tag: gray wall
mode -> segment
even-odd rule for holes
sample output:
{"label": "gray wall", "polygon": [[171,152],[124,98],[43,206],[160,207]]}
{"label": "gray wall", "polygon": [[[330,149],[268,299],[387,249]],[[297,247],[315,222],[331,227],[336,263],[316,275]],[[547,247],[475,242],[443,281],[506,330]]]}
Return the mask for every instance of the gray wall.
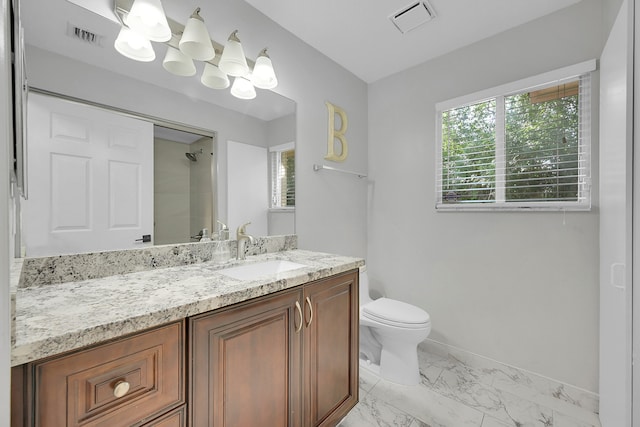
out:
{"label": "gray wall", "polygon": [[623,0],[602,0],[603,18],[603,29],[604,39],[606,40],[619,12]]}
{"label": "gray wall", "polygon": [[295,135],[296,125],[296,114],[285,116],[278,119],[275,119],[267,123],[267,139],[269,147],[291,142],[295,142],[296,134]]}
{"label": "gray wall", "polygon": [[[372,182],[368,214],[368,262],[372,288],[391,297],[415,303],[430,313],[433,327],[430,338],[596,392],[598,388],[598,156],[593,156],[593,209],[589,212],[471,212],[435,212],[435,103],[597,57],[602,50],[602,6],[599,0],[585,0],[576,5],[374,83],[369,88],[369,171]],[[597,72],[593,80],[592,153],[598,153]]]}

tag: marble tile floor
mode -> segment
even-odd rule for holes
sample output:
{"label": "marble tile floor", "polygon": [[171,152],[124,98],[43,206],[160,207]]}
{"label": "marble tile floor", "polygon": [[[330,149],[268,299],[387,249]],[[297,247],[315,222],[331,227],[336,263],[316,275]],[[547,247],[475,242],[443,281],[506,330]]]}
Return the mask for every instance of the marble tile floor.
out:
{"label": "marble tile floor", "polygon": [[380,379],[361,365],[360,372],[360,402],[338,426],[345,427],[391,426],[396,427],[550,427],[599,427],[597,395],[476,356],[457,353],[435,342],[424,342],[419,348],[421,383],[415,386],[403,386]]}

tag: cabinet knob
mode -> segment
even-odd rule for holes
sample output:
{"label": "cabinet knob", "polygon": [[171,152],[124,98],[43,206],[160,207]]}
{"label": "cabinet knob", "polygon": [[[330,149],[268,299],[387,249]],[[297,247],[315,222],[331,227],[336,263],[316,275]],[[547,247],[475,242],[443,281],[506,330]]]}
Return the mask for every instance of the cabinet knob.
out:
{"label": "cabinet knob", "polygon": [[119,398],[124,396],[129,391],[130,387],[130,383],[126,381],[122,380],[116,383],[114,387],[113,394],[116,398]]}

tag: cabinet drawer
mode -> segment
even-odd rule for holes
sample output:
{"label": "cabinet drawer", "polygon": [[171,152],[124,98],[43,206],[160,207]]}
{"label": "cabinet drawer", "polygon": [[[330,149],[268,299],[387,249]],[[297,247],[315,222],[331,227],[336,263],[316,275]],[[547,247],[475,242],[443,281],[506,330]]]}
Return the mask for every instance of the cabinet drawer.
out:
{"label": "cabinet drawer", "polygon": [[167,414],[159,418],[148,423],[143,427],[186,427],[186,406],[182,406]]}
{"label": "cabinet drawer", "polygon": [[35,386],[36,426],[126,426],[142,424],[168,409],[184,402],[183,374],[184,370],[183,349],[184,325],[180,322],[138,334],[128,338],[37,364],[34,368]]}

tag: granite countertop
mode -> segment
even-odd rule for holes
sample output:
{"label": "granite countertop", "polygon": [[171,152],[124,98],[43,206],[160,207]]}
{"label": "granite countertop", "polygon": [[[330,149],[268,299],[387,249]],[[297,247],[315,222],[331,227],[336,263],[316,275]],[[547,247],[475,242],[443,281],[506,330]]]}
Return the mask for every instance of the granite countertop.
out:
{"label": "granite countertop", "polygon": [[302,250],[287,251],[248,256],[244,264],[273,260],[285,260],[305,265],[305,267],[273,275],[266,275],[250,281],[239,280],[221,274],[219,269],[239,265],[234,261],[225,265],[209,262],[137,272],[87,280],[22,288],[17,289],[16,302],[15,343],[12,348],[12,366],[18,365],[83,347],[257,297],[364,266],[364,259]]}

